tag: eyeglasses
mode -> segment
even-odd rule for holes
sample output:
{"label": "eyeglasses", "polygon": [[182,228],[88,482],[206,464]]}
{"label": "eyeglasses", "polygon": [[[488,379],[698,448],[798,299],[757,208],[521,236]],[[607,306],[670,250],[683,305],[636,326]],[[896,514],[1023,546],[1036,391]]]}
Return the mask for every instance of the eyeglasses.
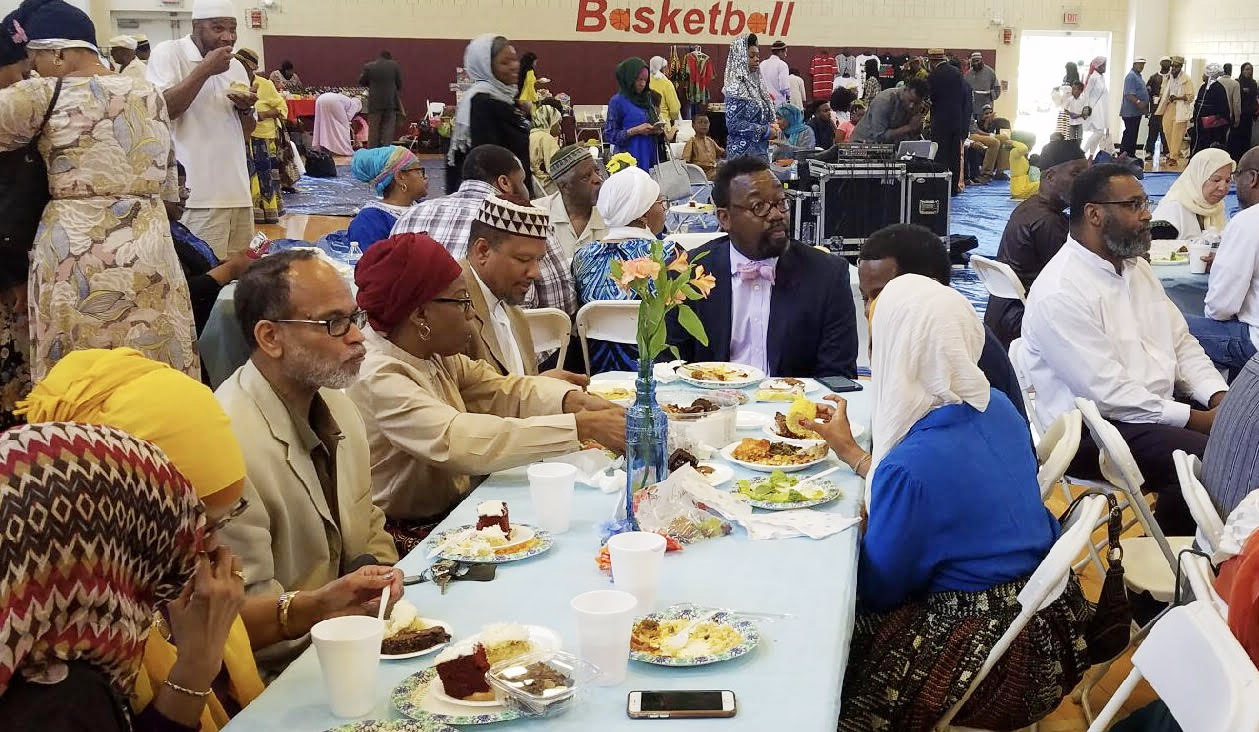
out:
{"label": "eyeglasses", "polygon": [[330,337],[342,337],[348,333],[351,325],[361,329],[367,325],[368,317],[366,312],[360,309],[348,315],[340,316],[322,320],[296,319],[276,319],[269,322],[280,323],[314,324],[325,326]]}
{"label": "eyeglasses", "polygon": [[1088,204],[1105,205],[1113,205],[1126,207],[1130,211],[1134,213],[1139,213],[1143,210],[1152,211],[1155,206],[1154,202],[1147,198],[1141,198],[1122,201],[1089,201]]}
{"label": "eyeglasses", "polygon": [[239,500],[228,513],[207,526],[206,531],[207,535],[221,530],[230,522],[241,515],[248,508],[249,504],[247,500],[242,497]]}
{"label": "eyeglasses", "polygon": [[785,197],[774,202],[761,201],[750,207],[732,203],[728,206],[731,208],[738,208],[748,211],[758,218],[766,218],[772,210],[776,209],[781,212],[785,213],[789,211],[789,201]]}
{"label": "eyeglasses", "polygon": [[456,298],[442,298],[433,298],[432,302],[456,304],[461,305],[465,311],[472,306],[472,300],[470,297]]}

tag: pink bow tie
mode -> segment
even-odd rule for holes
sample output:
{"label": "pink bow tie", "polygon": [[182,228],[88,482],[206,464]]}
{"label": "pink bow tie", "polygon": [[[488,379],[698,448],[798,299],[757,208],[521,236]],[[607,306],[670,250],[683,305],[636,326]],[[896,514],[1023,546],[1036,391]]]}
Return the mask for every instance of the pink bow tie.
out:
{"label": "pink bow tie", "polygon": [[742,281],[764,280],[772,285],[775,281],[775,265],[767,263],[748,262],[746,263],[740,263],[737,267],[738,273]]}

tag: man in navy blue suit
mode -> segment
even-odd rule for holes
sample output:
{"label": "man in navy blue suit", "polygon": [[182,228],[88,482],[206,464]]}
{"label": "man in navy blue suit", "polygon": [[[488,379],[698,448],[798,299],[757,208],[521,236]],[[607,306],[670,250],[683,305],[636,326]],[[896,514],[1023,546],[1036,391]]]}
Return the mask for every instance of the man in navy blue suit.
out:
{"label": "man in navy blue suit", "polygon": [[759,367],[771,376],[794,377],[856,376],[858,340],[848,263],[841,257],[790,240],[788,233],[788,204],[784,190],[764,159],[740,156],[721,166],[714,180],[713,198],[719,223],[727,235],[691,251],[692,260],[707,251],[702,263],[718,282],[707,298],[689,303],[705,326],[710,345],[704,346],[671,321],[670,341],[687,361],[728,361]]}

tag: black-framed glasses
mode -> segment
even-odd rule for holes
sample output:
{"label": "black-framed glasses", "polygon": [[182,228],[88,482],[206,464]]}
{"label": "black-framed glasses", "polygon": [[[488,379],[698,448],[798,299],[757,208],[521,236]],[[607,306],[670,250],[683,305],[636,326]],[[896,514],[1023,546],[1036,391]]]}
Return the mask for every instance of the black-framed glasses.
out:
{"label": "black-framed glasses", "polygon": [[470,297],[454,298],[447,298],[439,297],[437,298],[433,298],[432,302],[456,304],[460,305],[465,311],[472,306],[472,300]]}
{"label": "black-framed glasses", "polygon": [[1134,213],[1139,213],[1143,210],[1152,211],[1156,205],[1148,198],[1141,198],[1121,201],[1089,201],[1088,204],[1124,206]]}
{"label": "black-framed glasses", "polygon": [[351,325],[361,329],[367,325],[368,317],[364,310],[358,309],[348,315],[338,316],[322,320],[298,319],[278,319],[269,321],[276,323],[290,323],[323,325],[331,337],[342,337],[348,333]]}
{"label": "black-framed glasses", "polygon": [[761,201],[750,207],[740,205],[733,203],[729,204],[729,208],[738,208],[748,211],[758,218],[766,218],[775,208],[782,213],[787,213],[790,208],[790,201],[785,197],[774,202]]}
{"label": "black-framed glasses", "polygon": [[206,531],[207,534],[216,532],[221,530],[234,519],[238,517],[248,508],[249,503],[243,496],[239,500],[228,513],[207,526]]}

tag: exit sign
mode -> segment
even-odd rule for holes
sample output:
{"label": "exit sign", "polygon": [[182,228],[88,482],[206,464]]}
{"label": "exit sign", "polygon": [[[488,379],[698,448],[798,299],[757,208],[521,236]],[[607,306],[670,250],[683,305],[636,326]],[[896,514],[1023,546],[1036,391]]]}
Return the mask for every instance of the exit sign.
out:
{"label": "exit sign", "polygon": [[1066,25],[1078,25],[1080,22],[1080,11],[1065,11],[1063,17],[1063,23]]}

